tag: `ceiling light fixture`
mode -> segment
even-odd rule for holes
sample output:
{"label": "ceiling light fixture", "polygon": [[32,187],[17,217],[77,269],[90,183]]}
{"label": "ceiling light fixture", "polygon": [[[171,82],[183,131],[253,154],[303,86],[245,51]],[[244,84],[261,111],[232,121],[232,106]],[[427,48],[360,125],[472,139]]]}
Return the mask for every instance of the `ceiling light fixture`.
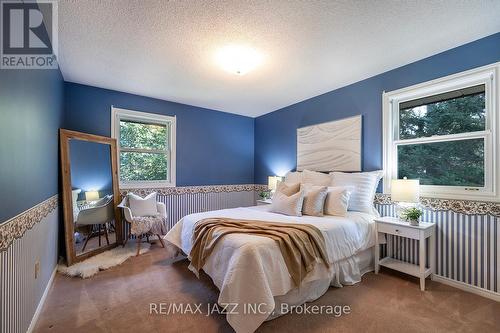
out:
{"label": "ceiling light fixture", "polygon": [[222,48],[217,51],[215,55],[216,62],[226,71],[237,75],[244,75],[255,68],[262,63],[263,57],[261,54],[254,49],[246,46],[236,45],[230,45]]}

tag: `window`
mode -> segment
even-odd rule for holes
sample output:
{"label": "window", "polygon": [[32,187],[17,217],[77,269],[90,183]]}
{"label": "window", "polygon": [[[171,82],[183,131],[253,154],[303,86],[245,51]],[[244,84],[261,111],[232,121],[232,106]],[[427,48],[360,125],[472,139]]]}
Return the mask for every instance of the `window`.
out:
{"label": "window", "polygon": [[118,163],[120,188],[146,187],[160,187],[175,186],[175,131],[176,121],[175,117],[126,110],[112,107],[112,129],[113,137],[117,139],[119,159]]}
{"label": "window", "polygon": [[500,176],[496,159],[498,143],[496,130],[498,126],[497,105],[498,88],[497,73],[499,64],[474,70],[391,92],[383,94],[384,138],[384,168],[385,172],[384,193],[390,193],[390,180],[406,177],[410,179],[420,179],[422,195],[432,197],[468,199],[500,200],[497,181]]}

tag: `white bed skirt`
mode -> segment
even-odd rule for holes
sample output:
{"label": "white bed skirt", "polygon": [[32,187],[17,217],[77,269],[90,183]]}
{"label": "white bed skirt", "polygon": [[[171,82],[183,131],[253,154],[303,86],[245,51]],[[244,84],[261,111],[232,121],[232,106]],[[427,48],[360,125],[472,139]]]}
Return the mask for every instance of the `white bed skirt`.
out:
{"label": "white bed skirt", "polygon": [[274,297],[275,303],[275,307],[274,312],[270,315],[266,321],[271,320],[283,315],[281,312],[282,304],[287,304],[288,307],[301,305],[307,302],[312,302],[325,294],[330,286],[341,287],[344,285],[352,285],[361,281],[361,277],[366,273],[374,270],[374,248],[371,247],[349,258],[345,259],[333,264],[334,274],[332,279],[315,280],[304,284],[299,288],[294,288],[284,295]]}

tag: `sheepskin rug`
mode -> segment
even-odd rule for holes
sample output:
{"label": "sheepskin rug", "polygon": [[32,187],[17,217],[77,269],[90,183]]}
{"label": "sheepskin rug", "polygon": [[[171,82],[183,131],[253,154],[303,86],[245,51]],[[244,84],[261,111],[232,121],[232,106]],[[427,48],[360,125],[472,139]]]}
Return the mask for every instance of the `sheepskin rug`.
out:
{"label": "sheepskin rug", "polygon": [[[87,259],[81,262],[79,262],[69,267],[63,264],[58,265],[58,271],[63,274],[74,277],[78,276],[82,278],[89,278],[96,274],[101,270],[105,270],[121,264],[131,257],[136,255],[136,242],[128,242],[125,247],[119,246]],[[143,254],[149,251],[150,247],[150,243],[143,243],[141,246],[140,254]]]}

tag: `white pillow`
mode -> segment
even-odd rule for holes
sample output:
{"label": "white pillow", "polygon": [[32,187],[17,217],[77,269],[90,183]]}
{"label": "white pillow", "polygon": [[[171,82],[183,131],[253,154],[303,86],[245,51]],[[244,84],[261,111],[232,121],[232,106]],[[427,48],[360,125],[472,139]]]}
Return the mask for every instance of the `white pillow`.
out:
{"label": "white pillow", "polygon": [[293,172],[289,171],[285,176],[284,183],[291,184],[298,184],[302,183],[302,172]]}
{"label": "white pillow", "polygon": [[331,185],[332,179],[332,177],[328,174],[308,170],[304,170],[302,174],[302,183],[311,184],[317,186],[327,186]]}
{"label": "white pillow", "polygon": [[128,196],[129,208],[131,209],[133,217],[146,216],[155,216],[159,215],[157,208],[157,194],[158,193],[154,192],[143,198],[133,193],[128,193],[127,198]]}
{"label": "white pillow", "polygon": [[352,187],[328,187],[327,195],[324,206],[324,214],[329,215],[341,216],[345,216],[348,210],[349,200],[351,193],[353,189]]}
{"label": "white pillow", "polygon": [[271,212],[273,212],[293,216],[302,216],[302,208],[304,197],[304,191],[300,191],[288,197],[286,194],[280,192],[276,192],[273,198],[271,206]]}
{"label": "white pillow", "polygon": [[354,173],[334,172],[330,173],[332,176],[332,186],[336,187],[343,186],[349,186],[354,188],[349,199],[348,210],[363,212],[373,214],[378,216],[379,215],[373,204],[376,190],[379,182],[383,175],[383,170],[378,171]]}

